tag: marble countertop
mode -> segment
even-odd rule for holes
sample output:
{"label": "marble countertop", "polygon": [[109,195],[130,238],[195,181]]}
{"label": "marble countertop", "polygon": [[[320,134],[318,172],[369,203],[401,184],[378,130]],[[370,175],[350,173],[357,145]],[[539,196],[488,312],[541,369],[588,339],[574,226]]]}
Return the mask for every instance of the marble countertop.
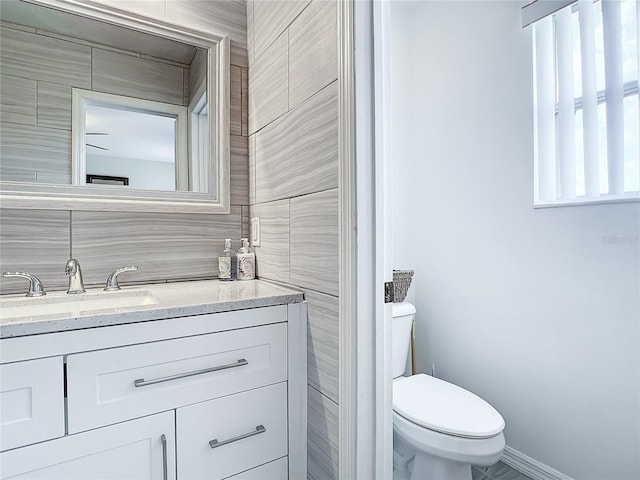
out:
{"label": "marble countertop", "polygon": [[[131,286],[123,287],[119,292],[103,292],[101,288],[87,290],[82,299],[72,299],[64,292],[51,292],[43,297],[28,298],[23,295],[9,295],[0,297],[0,338],[5,338],[155,320],[295,303],[303,302],[303,292],[259,280],[224,282],[217,280],[207,280]],[[112,300],[119,304],[115,307],[103,308]],[[142,305],[126,305],[137,302],[147,303]],[[24,316],[27,311],[34,312],[31,316]],[[54,313],[43,313],[50,310]]]}

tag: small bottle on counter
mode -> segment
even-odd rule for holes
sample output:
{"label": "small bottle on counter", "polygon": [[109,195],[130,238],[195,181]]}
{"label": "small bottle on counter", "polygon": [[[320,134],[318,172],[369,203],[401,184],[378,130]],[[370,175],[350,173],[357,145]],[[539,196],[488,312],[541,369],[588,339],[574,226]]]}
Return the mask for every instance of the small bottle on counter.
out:
{"label": "small bottle on counter", "polygon": [[219,270],[218,279],[224,281],[231,281],[236,279],[237,275],[237,257],[236,253],[232,248],[231,239],[225,239],[225,247],[222,256],[218,257],[218,266]]}
{"label": "small bottle on counter", "polygon": [[249,242],[248,238],[241,238],[242,246],[238,252],[237,257],[237,278],[240,280],[248,280],[255,279],[255,255],[249,246]]}

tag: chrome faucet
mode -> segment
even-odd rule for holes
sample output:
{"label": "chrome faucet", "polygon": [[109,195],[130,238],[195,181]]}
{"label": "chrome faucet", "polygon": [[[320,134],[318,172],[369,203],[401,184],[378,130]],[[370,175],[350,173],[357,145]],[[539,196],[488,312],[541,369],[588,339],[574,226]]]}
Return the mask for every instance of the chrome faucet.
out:
{"label": "chrome faucet", "polygon": [[118,276],[122,273],[130,271],[137,271],[139,267],[135,266],[125,266],[127,267],[122,267],[110,274],[107,280],[105,288],[102,290],[107,291],[116,291],[121,289],[118,283]]}
{"label": "chrome faucet", "polygon": [[47,294],[44,290],[42,283],[36,276],[28,273],[22,272],[4,272],[3,275],[5,277],[19,277],[23,278],[28,279],[30,283],[28,292],[25,296],[29,297],[43,296]]}
{"label": "chrome faucet", "polygon": [[65,271],[66,275],[69,276],[69,286],[67,294],[76,294],[85,292],[80,265],[76,259],[69,259],[66,264]]}

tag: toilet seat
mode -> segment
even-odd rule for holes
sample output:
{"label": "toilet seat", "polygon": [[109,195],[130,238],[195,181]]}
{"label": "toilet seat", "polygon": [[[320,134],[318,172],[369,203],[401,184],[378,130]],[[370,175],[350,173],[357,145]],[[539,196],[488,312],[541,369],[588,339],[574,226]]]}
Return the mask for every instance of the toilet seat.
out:
{"label": "toilet seat", "polygon": [[425,374],[420,374],[407,377],[402,377],[393,382],[393,408],[396,413],[412,423],[424,428],[449,435],[477,439],[493,437],[501,433],[505,425],[504,419],[491,405],[476,395],[458,386]]}

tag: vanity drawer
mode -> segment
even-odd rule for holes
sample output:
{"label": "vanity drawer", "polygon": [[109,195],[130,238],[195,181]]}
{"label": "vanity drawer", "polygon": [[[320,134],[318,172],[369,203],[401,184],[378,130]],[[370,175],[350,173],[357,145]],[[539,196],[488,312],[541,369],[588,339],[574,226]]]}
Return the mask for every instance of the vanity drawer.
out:
{"label": "vanity drawer", "polygon": [[0,365],[0,450],[6,450],[62,436],[65,434],[64,423],[64,398],[63,357],[41,359]]}
{"label": "vanity drawer", "polygon": [[68,430],[73,433],[195,403],[286,380],[287,374],[287,336],[286,323],[230,331],[71,355],[67,359]]}
{"label": "vanity drawer", "polygon": [[[178,409],[176,414],[177,430],[177,452],[178,478],[185,480],[206,478],[212,480],[226,478],[234,474],[248,470],[287,455],[287,383],[277,384],[221,398]],[[286,479],[286,475],[278,478]]]}
{"label": "vanity drawer", "polygon": [[229,480],[284,480],[288,479],[288,457],[284,457],[248,471],[229,477]]}

